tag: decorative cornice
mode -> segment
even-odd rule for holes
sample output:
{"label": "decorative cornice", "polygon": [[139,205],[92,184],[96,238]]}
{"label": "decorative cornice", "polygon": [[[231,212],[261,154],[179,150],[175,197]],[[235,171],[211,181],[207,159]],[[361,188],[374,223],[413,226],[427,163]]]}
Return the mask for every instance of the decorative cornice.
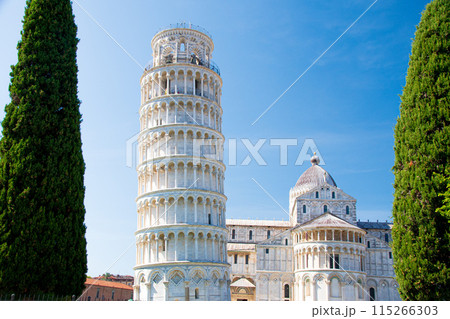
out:
{"label": "decorative cornice", "polygon": [[192,193],[201,194],[206,194],[213,195],[218,197],[222,197],[226,202],[227,196],[222,193],[202,189],[198,189],[190,188],[189,189],[183,188],[173,188],[171,189],[163,189],[155,191],[145,193],[137,197],[135,201],[137,202],[148,197],[165,197],[172,196],[176,198],[181,197],[185,197],[192,196]]}
{"label": "decorative cornice", "polygon": [[217,226],[206,224],[164,224],[166,225],[161,225],[148,227],[138,230],[134,234],[135,236],[148,234],[156,232],[163,233],[169,233],[172,231],[176,230],[178,231],[185,230],[185,232],[195,231],[199,232],[199,229],[203,230],[204,229],[214,231],[226,235],[229,233],[226,227]]}
{"label": "decorative cornice", "polygon": [[170,131],[170,128],[186,128],[186,130],[194,128],[218,134],[224,141],[225,139],[224,135],[220,132],[214,129],[205,126],[193,124],[185,124],[182,123],[178,124],[173,124],[159,125],[156,127],[143,130],[139,133],[138,140],[140,143],[143,136],[150,134],[154,132],[165,131]]}

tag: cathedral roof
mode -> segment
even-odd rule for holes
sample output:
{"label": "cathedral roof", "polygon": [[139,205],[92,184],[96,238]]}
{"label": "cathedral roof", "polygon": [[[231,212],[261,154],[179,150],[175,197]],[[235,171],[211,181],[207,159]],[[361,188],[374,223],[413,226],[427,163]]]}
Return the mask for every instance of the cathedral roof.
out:
{"label": "cathedral roof", "polygon": [[336,228],[355,229],[362,230],[362,229],[330,213],[325,213],[301,225],[296,227],[304,229],[321,228]]}
{"label": "cathedral roof", "polygon": [[337,187],[336,183],[330,174],[326,170],[319,166],[320,161],[318,156],[314,155],[311,159],[312,166],[305,171],[300,177],[297,182],[295,186],[296,190],[301,190],[301,193],[305,193],[319,186],[326,185]]}
{"label": "cathedral roof", "polygon": [[226,219],[226,225],[229,226],[235,225],[238,226],[257,226],[276,227],[291,227],[290,221],[274,220],[261,220],[239,219]]}
{"label": "cathedral roof", "polygon": [[362,221],[358,221],[357,224],[360,228],[367,229],[379,229],[390,230],[392,227],[392,223],[385,221],[387,222],[372,222],[368,221],[366,222]]}

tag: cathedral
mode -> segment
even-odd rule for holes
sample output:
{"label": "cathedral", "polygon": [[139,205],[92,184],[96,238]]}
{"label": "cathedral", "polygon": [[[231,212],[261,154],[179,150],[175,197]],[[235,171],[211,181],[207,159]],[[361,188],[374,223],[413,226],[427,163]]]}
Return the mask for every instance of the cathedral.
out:
{"label": "cathedral", "polygon": [[212,60],[214,44],[208,32],[199,26],[182,23],[161,30],[152,38],[153,61],[141,77],[140,133],[138,139],[139,155],[137,169],[138,180],[135,278],[133,298],[140,301],[269,300],[329,301],[334,300],[400,300],[394,275],[392,254],[389,244],[391,237],[391,224],[386,222],[358,222],[356,214],[356,200],[339,189],[330,174],[320,166],[319,156],[311,157],[312,166],[302,174],[290,192],[289,221],[277,221],[226,219],[226,197],[224,193],[225,165],[223,161],[224,137],[222,133],[222,81],[219,68]]}
{"label": "cathedral", "polygon": [[226,223],[229,231],[228,242],[228,261],[231,266],[231,300],[242,301],[265,300],[284,301],[312,301],[401,300],[397,290],[398,285],[394,278],[393,258],[390,246],[392,224],[387,222],[357,222],[356,209],[356,200],[339,188],[330,174],[320,166],[319,156],[314,155],[311,159],[312,166],[301,175],[296,184],[290,191],[289,211],[290,221],[281,221],[228,219]]}

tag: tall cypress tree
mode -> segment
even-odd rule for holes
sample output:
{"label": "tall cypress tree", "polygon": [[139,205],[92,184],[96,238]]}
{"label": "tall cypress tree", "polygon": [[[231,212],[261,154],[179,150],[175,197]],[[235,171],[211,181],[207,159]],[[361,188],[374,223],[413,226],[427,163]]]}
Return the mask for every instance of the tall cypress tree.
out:
{"label": "tall cypress tree", "polygon": [[405,300],[450,300],[450,220],[444,199],[446,195],[450,159],[450,76],[449,72],[450,62],[450,30],[449,26],[450,8],[450,0],[434,0],[426,7],[416,31],[404,89],[401,99],[400,113],[395,130],[395,164],[393,168],[395,176],[393,214],[394,219],[393,238],[394,265],[401,297]]}
{"label": "tall cypress tree", "polygon": [[70,0],[27,0],[21,38],[18,44],[18,63],[12,67],[10,90],[11,101],[5,108],[6,115],[2,123],[3,136],[0,142],[0,293],[31,294],[80,295],[83,289],[87,270],[86,242],[85,237],[84,176],[85,166],[82,154],[80,129],[81,115],[79,110],[80,102],[77,97],[77,72],[76,53],[78,40],[76,36],[77,30]]}

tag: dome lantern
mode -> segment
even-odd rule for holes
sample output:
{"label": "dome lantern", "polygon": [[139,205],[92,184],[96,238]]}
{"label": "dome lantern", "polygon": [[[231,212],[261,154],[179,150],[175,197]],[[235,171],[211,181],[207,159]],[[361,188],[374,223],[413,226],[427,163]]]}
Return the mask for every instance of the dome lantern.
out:
{"label": "dome lantern", "polygon": [[316,152],[314,152],[314,153],[310,160],[312,165],[319,165],[320,163],[320,159],[316,154]]}

